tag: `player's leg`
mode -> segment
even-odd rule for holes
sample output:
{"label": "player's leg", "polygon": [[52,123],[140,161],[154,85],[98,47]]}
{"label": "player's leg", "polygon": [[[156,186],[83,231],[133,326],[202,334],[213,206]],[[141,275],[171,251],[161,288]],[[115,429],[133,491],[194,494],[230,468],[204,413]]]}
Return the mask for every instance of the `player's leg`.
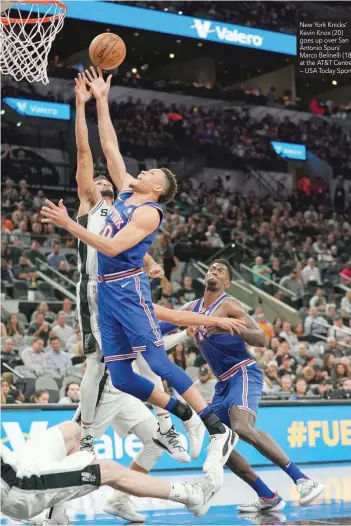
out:
{"label": "player's leg", "polygon": [[[158,427],[157,419],[149,413],[149,417],[145,420],[139,422],[130,429],[130,433],[138,437],[144,446],[133,460],[130,466],[131,470],[146,474],[150,472],[164,451],[160,447],[155,444],[153,438],[157,431]],[[117,489],[107,500],[106,504],[103,508],[105,512],[110,513],[123,519],[133,522],[144,522],[145,517],[135,511],[135,507],[129,495]],[[112,424],[117,433],[120,426],[120,419],[116,418],[115,422]],[[143,418],[141,413],[140,418]]]}
{"label": "player's leg", "polygon": [[[167,378],[179,394],[190,401],[208,430],[212,438],[208,456],[204,468],[209,469],[213,466],[223,465],[229,456],[234,439],[232,431],[222,424],[207,404],[186,373],[169,360],[160,337],[155,316],[153,310],[149,287],[146,274],[144,288],[149,295],[147,302],[141,292],[139,276],[134,276],[134,280],[126,282],[126,286],[122,288],[120,282],[112,282],[99,284],[99,314],[102,342],[102,346],[106,364],[109,370],[113,385],[118,389],[134,396],[142,401],[151,403],[165,409],[178,417],[184,422],[190,424],[193,414],[192,409],[156,387],[153,383],[137,374],[133,371],[132,362],[137,356],[138,352],[143,352],[146,360],[152,369],[158,376]],[[193,440],[197,439],[196,426],[192,426]]]}
{"label": "player's leg", "polygon": [[[238,434],[241,439],[255,447],[260,453],[282,469],[289,475],[297,486],[300,496],[300,504],[305,505],[309,503],[321,493],[323,489],[323,485],[319,484],[315,481],[310,479],[289,459],[285,453],[271,436],[266,433],[255,428],[256,415],[258,410],[258,406],[262,391],[262,375],[257,366],[243,367],[241,371],[234,376],[235,381],[231,390],[232,404],[229,412],[232,430]],[[260,494],[262,488],[258,480],[259,484],[255,486],[251,486],[259,493],[261,504],[267,500],[265,496]],[[237,509],[241,511],[245,511],[245,506],[241,506]],[[277,506],[279,503],[280,496],[277,500]]]}
{"label": "player's leg", "polygon": [[81,280],[77,286],[77,309],[80,325],[85,356],[87,360],[86,369],[80,388],[80,408],[81,430],[81,449],[94,453],[94,437],[92,433],[92,426],[99,395],[99,386],[105,371],[105,366],[102,362],[101,341],[98,324],[98,308],[96,299],[97,293],[96,289],[97,285],[95,281]]}
{"label": "player's leg", "polygon": [[[153,406],[159,425],[154,434],[154,435],[159,434],[162,441],[158,440],[159,444],[171,454],[174,459],[180,462],[190,462],[190,458],[186,452],[187,446],[186,438],[181,434],[176,431],[172,421],[170,413],[164,409],[157,406]],[[133,365],[135,365],[142,377],[149,379],[155,386],[161,390],[164,390],[163,384],[161,378],[154,373],[144,358],[142,353],[138,353],[138,356]]]}

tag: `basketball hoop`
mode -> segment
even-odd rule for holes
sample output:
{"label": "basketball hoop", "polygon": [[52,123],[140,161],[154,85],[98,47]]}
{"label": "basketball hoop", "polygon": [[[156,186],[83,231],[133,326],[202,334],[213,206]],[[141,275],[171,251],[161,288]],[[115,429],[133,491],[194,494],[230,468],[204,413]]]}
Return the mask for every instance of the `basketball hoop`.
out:
{"label": "basketball hoop", "polygon": [[[0,56],[0,70],[3,75],[10,74],[18,81],[25,79],[30,82],[42,82],[47,85],[49,81],[47,74],[48,58],[52,43],[58,33],[62,28],[67,8],[60,0],[38,0],[34,3],[29,0],[21,0],[23,1],[14,5],[0,16],[0,41],[1,45]],[[23,4],[27,4],[20,11]]]}

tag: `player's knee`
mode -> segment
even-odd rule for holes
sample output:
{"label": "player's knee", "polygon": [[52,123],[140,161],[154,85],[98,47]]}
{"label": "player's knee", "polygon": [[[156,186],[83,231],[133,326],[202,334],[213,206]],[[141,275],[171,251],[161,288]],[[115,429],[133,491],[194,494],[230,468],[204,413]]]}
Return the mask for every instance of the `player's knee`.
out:
{"label": "player's knee", "polygon": [[135,463],[148,472],[152,470],[157,461],[164,452],[160,447],[156,445],[152,438],[151,438],[143,442],[143,447],[138,454],[134,459]]}
{"label": "player's knee", "polygon": [[240,438],[241,439],[245,441],[250,442],[254,439],[255,429],[247,423],[239,420],[235,420],[231,422],[231,427],[234,432],[237,433]]}
{"label": "player's knee", "polygon": [[112,487],[118,490],[118,486],[121,474],[124,469],[122,466],[115,462],[108,460],[99,460],[93,462],[98,464],[100,468],[101,485],[107,485]]}

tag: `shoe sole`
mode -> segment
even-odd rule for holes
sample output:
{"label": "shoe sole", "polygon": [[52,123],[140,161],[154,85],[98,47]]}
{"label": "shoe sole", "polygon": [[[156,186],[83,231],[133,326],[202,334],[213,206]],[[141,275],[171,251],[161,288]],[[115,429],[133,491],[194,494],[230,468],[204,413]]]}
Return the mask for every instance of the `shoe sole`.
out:
{"label": "shoe sole", "polygon": [[146,518],[141,516],[140,518],[136,519],[136,518],[126,514],[117,513],[115,509],[111,506],[107,506],[109,505],[103,507],[103,511],[110,514],[123,519],[130,522],[140,523],[144,523]]}
{"label": "shoe sole", "polygon": [[323,492],[325,486],[322,484],[317,484],[319,485],[315,488],[313,490],[305,499],[300,499],[300,506],[306,506],[309,504]]}
{"label": "shoe sole", "polygon": [[267,513],[276,511],[280,511],[284,509],[287,503],[283,500],[276,505],[272,507],[258,510],[253,508],[249,509],[243,507],[242,510],[240,506],[237,506],[237,511],[241,513],[252,514],[263,513]]}
{"label": "shoe sole", "polygon": [[[223,447],[223,451],[226,447],[227,448],[227,452],[223,455],[221,460],[220,460],[219,464],[223,466],[225,465],[232,451],[236,446],[239,440],[239,436],[230,429],[228,428],[230,432],[230,435],[229,435],[227,440]],[[206,474],[211,468],[212,467],[206,465],[206,461],[203,467],[203,470]]]}

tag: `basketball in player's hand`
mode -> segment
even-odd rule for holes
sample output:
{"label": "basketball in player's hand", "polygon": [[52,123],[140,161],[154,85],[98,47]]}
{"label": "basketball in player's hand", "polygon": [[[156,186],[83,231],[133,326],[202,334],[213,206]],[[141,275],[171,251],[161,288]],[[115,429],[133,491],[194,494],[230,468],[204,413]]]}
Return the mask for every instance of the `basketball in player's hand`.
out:
{"label": "basketball in player's hand", "polygon": [[89,51],[90,58],[94,65],[99,67],[104,70],[111,70],[117,68],[124,60],[126,56],[126,47],[124,42],[118,35],[111,33],[102,33],[94,38],[90,44]]}

